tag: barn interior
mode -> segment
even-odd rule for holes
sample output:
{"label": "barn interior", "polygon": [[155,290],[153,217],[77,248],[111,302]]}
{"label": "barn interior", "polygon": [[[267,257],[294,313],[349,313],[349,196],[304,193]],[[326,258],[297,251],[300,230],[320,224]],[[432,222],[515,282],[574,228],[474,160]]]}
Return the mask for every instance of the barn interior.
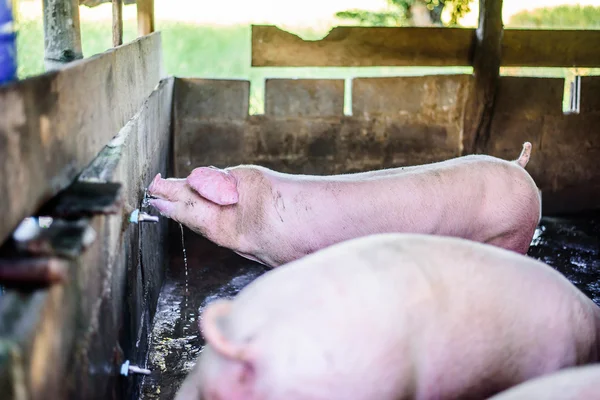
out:
{"label": "barn interior", "polygon": [[[93,57],[65,59],[64,54],[78,55],[77,0],[57,0],[46,4],[45,15],[53,20],[47,32],[47,73],[0,86],[0,210],[0,378],[0,392],[14,399],[78,398],[145,399],[171,399],[204,345],[197,324],[203,306],[216,298],[233,296],[268,269],[242,257],[161,216],[145,202],[145,190],[157,173],[170,177],[185,177],[197,166],[261,165],[283,172],[310,174],[336,174],[430,163],[477,152],[514,160],[527,140],[534,146],[527,169],[542,192],[542,217],[528,254],[556,268],[600,306],[600,97],[600,76],[578,76],[568,83],[562,78],[501,76],[500,66],[600,67],[600,31],[503,29],[501,0],[480,0],[479,25],[476,29],[404,27],[400,28],[337,27],[321,40],[307,41],[271,25],[252,26],[252,67],[415,66],[470,66],[474,73],[353,79],[349,90],[341,79],[268,79],[265,84],[265,113],[249,115],[249,81],[169,76],[164,72],[161,33],[154,30],[153,0],[138,0],[138,39],[122,44],[122,0],[114,1],[113,48]],[[350,90],[352,115],[344,114],[344,98]],[[568,110],[563,109],[565,87],[569,87]]]}

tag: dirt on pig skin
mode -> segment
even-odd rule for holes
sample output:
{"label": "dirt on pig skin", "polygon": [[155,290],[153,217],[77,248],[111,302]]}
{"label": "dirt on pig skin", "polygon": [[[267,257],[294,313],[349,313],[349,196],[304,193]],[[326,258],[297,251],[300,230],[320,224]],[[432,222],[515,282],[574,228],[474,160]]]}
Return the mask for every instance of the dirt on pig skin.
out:
{"label": "dirt on pig skin", "polygon": [[534,181],[524,168],[530,156],[531,144],[525,143],[518,160],[508,161],[485,155],[471,155],[431,164],[343,175],[317,176],[284,174],[259,166],[245,165],[223,169],[208,167],[198,167],[185,179],[164,179],[158,174],[147,191],[153,198],[150,203],[164,215],[181,223],[220,246],[226,247],[251,260],[273,267],[295,260],[321,249],[346,240],[379,233],[420,233],[459,237],[490,244],[524,254],[527,250],[540,217],[540,195]]}

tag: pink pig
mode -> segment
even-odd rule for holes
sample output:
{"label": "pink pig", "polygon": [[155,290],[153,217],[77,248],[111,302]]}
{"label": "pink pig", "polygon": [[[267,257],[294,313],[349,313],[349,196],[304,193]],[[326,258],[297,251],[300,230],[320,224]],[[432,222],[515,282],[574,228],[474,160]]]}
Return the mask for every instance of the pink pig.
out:
{"label": "pink pig", "polygon": [[162,214],[181,223],[219,245],[226,247],[245,257],[273,267],[295,260],[330,245],[354,238],[380,233],[419,233],[459,237],[491,244],[521,253],[527,252],[541,213],[541,201],[539,191],[530,175],[524,169],[530,157],[531,144],[526,142],[518,160],[512,162],[485,155],[471,155],[431,164],[344,175],[316,176],[284,174],[258,166],[240,166],[224,169],[209,167],[196,168],[186,179],[162,179],[158,174],[147,191],[155,198],[151,202]]}
{"label": "pink pig", "polygon": [[537,260],[493,246],[456,238],[417,234],[379,234],[340,243],[268,272],[243,289],[233,300],[218,300],[208,305],[201,314],[200,327],[207,344],[175,399],[234,400],[428,400],[481,399],[533,378],[565,368],[598,361],[600,350],[600,309],[560,273]]}
{"label": "pink pig", "polygon": [[559,372],[531,380],[499,394],[488,400],[600,400],[600,364],[586,366],[569,368]]}

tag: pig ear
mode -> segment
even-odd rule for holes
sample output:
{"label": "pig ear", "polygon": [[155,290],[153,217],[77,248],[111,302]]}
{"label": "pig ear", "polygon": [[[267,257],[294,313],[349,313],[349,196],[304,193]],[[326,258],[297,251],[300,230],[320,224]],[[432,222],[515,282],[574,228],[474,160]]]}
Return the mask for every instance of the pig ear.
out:
{"label": "pig ear", "polygon": [[230,205],[235,204],[239,201],[239,196],[237,188],[237,182],[233,176],[224,170],[212,167],[201,167],[193,170],[187,178],[188,185],[204,198],[214,203],[221,205]]}
{"label": "pig ear", "polygon": [[232,341],[224,334],[224,327],[231,311],[232,301],[220,299],[211,303],[203,310],[199,324],[200,329],[207,343],[218,353],[222,356],[233,360],[246,361],[243,348]]}
{"label": "pig ear", "polygon": [[[199,324],[199,326],[208,346],[220,356],[229,360],[235,362],[235,367],[232,371],[236,376],[237,382],[242,385],[244,392],[251,393],[255,376],[255,358],[252,354],[251,345],[246,343],[239,345],[226,336],[224,330],[231,311],[232,301],[222,299],[211,303],[203,310]],[[249,395],[243,398],[251,398],[255,396]]]}

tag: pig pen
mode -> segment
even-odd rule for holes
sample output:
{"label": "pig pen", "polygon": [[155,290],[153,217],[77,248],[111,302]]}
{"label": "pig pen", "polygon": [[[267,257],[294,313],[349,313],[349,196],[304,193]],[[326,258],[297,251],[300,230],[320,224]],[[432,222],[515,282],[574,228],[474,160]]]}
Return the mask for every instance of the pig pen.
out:
{"label": "pig pen", "polygon": [[[224,167],[245,163],[259,164],[284,172],[310,174],[328,174],[354,172],[439,161],[461,155],[461,121],[471,77],[465,75],[354,79],[352,85],[352,117],[343,115],[344,80],[267,80],[265,88],[265,116],[248,116],[249,82],[194,79],[176,79],[174,86],[174,167],[176,177],[185,177],[194,167],[209,165]],[[499,105],[493,124],[489,153],[508,159],[516,159],[525,140],[533,142],[532,157],[528,169],[543,192],[543,216],[527,254],[556,268],[600,306],[600,211],[596,207],[600,199],[593,191],[589,198],[576,199],[579,185],[573,178],[592,183],[600,163],[588,158],[599,150],[586,139],[579,141],[566,138],[586,134],[570,132],[566,126],[598,115],[587,102],[594,98],[588,90],[600,81],[596,78],[585,78],[583,87],[583,114],[563,115],[561,108],[564,81],[559,79],[519,78],[501,78]],[[198,319],[203,308],[214,299],[234,296],[246,285],[270,269],[217,246],[188,229],[172,224],[170,228],[170,261],[156,311],[147,364],[152,373],[142,379],[141,399],[172,399],[187,373],[194,365],[204,343],[198,328]],[[570,153],[580,146],[580,154]]]}
{"label": "pig pen", "polygon": [[[248,115],[250,83],[242,80],[189,79],[164,76],[160,33],[155,33],[56,71],[0,88],[0,191],[0,223],[0,392],[10,398],[171,399],[203,347],[196,321],[203,306],[216,298],[234,295],[266,269],[238,256],[165,219],[155,222],[130,221],[135,209],[156,215],[144,202],[144,190],[155,175],[185,177],[194,167],[209,165],[222,167],[245,163],[258,164],[285,172],[319,174],[354,172],[439,161],[469,153],[471,138],[464,126],[474,80],[472,75],[442,75],[384,78],[360,78],[352,80],[352,116],[344,115],[344,80],[268,79],[265,85],[265,115]],[[600,122],[599,77],[582,77],[579,113],[562,112],[564,79],[500,77],[488,142],[482,152],[508,159],[516,159],[525,140],[534,144],[528,169],[542,191],[544,215],[529,253],[560,270],[597,303],[600,298],[599,234],[600,226],[600,146],[596,129]],[[53,217],[50,227],[24,233],[14,229],[27,216]],[[149,368],[150,375],[135,374],[127,365]]]}

